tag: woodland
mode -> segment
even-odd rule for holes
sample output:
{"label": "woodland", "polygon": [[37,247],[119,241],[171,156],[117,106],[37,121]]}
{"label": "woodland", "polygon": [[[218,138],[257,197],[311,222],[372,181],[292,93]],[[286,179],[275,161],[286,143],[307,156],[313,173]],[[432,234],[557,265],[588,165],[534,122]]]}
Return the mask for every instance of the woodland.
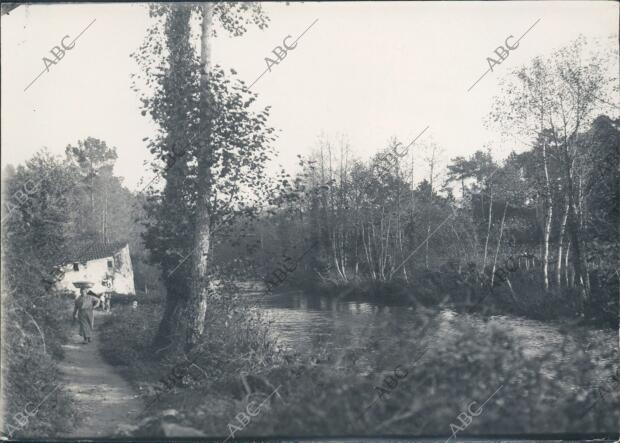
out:
{"label": "woodland", "polygon": [[[494,354],[496,343],[512,343],[513,337],[499,331],[476,337],[465,320],[460,327],[462,339],[439,351],[423,367],[410,370],[407,380],[416,380],[416,400],[399,390],[380,406],[372,425],[369,418],[356,419],[355,405],[371,403],[378,383],[355,370],[325,363],[333,357],[318,355],[306,359],[282,349],[269,334],[270,323],[253,310],[252,299],[243,296],[238,284],[249,281],[266,293],[297,289],[313,296],[417,307],[423,319],[376,358],[375,364],[395,366],[399,340],[418,343],[430,312],[446,306],[464,315],[509,315],[593,331],[618,329],[620,180],[619,153],[618,81],[607,70],[614,55],[595,52],[582,36],[548,57],[538,57],[503,77],[502,93],[489,111],[487,124],[520,139],[525,149],[500,157],[501,146],[478,147],[474,154],[447,158],[443,147],[428,135],[415,142],[391,138],[368,159],[358,158],[346,138],[317,137],[313,153],[300,157],[297,170],[274,170],[276,130],[269,124],[270,108],[257,109],[255,95],[231,68],[211,64],[211,46],[215,20],[225,32],[241,36],[249,26],[266,27],[270,21],[260,4],[250,3],[150,5],[153,25],[133,57],[141,69],[132,82],[142,105],[142,115],[157,123],[157,133],[144,138],[154,159],[148,168],[160,178],[133,192],[113,172],[119,149],[91,136],[67,146],[63,158],[43,149],[24,164],[6,167],[2,174],[3,210],[3,378],[7,399],[5,414],[13,416],[27,402],[37,403],[58,377],[57,363],[63,359],[62,345],[70,334],[66,301],[53,291],[54,271],[66,255],[95,243],[129,242],[140,311],[118,308],[102,327],[103,355],[148,400],[159,399],[147,419],[127,427],[134,436],[160,434],[158,412],[172,408],[181,411],[182,423],[210,435],[228,435],[231,420],[244,402],[244,388],[268,378],[273,386],[284,384],[288,406],[273,403],[271,412],[241,435],[377,433],[445,434],[455,413],[441,402],[447,398],[487,398],[508,372],[521,372],[522,384],[506,394],[521,417],[508,417],[506,409],[490,413],[479,427],[486,432],[610,431],[617,424],[619,407],[579,419],[585,398],[593,398],[592,390],[573,391],[558,403],[549,402],[561,382],[540,381],[541,359],[528,359],[516,345]],[[61,392],[58,402],[44,405],[28,426],[28,435],[57,435],[80,419],[69,395]],[[170,370],[191,352],[208,377],[199,381],[185,374],[165,383]],[[575,366],[553,369],[569,378],[594,365],[586,351],[574,352]],[[454,388],[460,373],[489,374],[484,386]],[[319,380],[326,389],[316,394],[312,385]],[[417,383],[434,373],[432,383]],[[612,405],[620,400],[617,394],[610,393]],[[407,417],[423,417],[414,426]]]}

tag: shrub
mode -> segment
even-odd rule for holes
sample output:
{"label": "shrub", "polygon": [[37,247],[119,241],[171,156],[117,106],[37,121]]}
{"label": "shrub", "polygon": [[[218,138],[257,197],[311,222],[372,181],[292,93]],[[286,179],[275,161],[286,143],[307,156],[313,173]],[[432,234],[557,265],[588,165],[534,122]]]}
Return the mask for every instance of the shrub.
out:
{"label": "shrub", "polygon": [[188,403],[190,397],[204,398],[206,392],[225,392],[228,397],[232,392],[241,395],[240,374],[258,373],[281,359],[281,353],[268,333],[268,323],[258,313],[251,309],[247,300],[237,295],[235,285],[224,285],[212,293],[208,305],[203,342],[198,344],[192,354],[198,367],[193,376],[179,376],[173,386],[166,387],[162,381],[181,363],[186,362],[188,358],[181,349],[181,344],[162,349],[153,349],[153,342],[162,314],[161,304],[142,304],[136,310],[126,307],[122,309],[113,309],[112,313],[101,326],[102,352],[105,359],[110,363],[117,366],[123,375],[142,393],[147,404],[152,403],[158,392],[161,396],[147,412],[152,415],[163,409],[169,409],[179,402]]}
{"label": "shrub", "polygon": [[[460,425],[456,417],[475,400],[475,409],[495,393],[463,434],[582,432],[614,431],[620,415],[620,394],[605,388],[605,398],[584,414],[600,394],[592,380],[607,379],[618,371],[613,364],[619,353],[610,342],[596,351],[580,349],[560,331],[557,335],[557,346],[547,352],[532,353],[517,346],[517,338],[503,327],[502,317],[474,318],[465,314],[440,313],[422,305],[417,306],[415,320],[406,324],[385,321],[370,324],[362,331],[355,330],[357,347],[323,346],[304,356],[278,350],[263,333],[268,325],[257,317],[247,318],[250,313],[227,299],[229,295],[211,302],[205,348],[198,361],[207,374],[205,380],[186,380],[163,395],[157,407],[134,429],[136,435],[151,436],[163,430],[152,424],[171,420],[213,436],[227,435],[230,424],[240,425],[234,418],[254,400],[260,403],[278,387],[279,396],[266,403],[259,414],[235,436],[296,435],[358,435],[362,434],[401,435],[451,435],[451,424]],[[432,334],[440,323],[452,332],[440,340]],[[394,374],[397,367],[401,376],[396,385],[387,377]],[[170,366],[162,365],[159,372],[164,375]],[[474,321],[482,324],[482,331],[472,326]],[[116,322],[107,325],[116,329]]]}
{"label": "shrub", "polygon": [[23,275],[13,281],[19,281],[18,287],[8,292],[3,298],[2,375],[5,402],[3,432],[14,438],[30,436],[50,436],[69,429],[74,425],[76,417],[71,397],[61,387],[61,377],[57,365],[63,354],[61,345],[67,341],[70,325],[70,306],[66,300],[46,291],[31,278]]}

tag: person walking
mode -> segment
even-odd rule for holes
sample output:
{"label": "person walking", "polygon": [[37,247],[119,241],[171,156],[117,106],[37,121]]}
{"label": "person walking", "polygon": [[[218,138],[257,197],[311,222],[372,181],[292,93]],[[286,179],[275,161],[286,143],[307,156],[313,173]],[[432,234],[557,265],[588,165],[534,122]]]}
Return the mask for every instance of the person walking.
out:
{"label": "person walking", "polygon": [[74,321],[78,319],[80,328],[80,334],[83,338],[85,343],[90,343],[92,332],[94,325],[94,318],[93,307],[98,303],[98,299],[92,296],[93,292],[91,291],[86,292],[86,288],[82,287],[80,290],[80,296],[76,299],[73,314]]}

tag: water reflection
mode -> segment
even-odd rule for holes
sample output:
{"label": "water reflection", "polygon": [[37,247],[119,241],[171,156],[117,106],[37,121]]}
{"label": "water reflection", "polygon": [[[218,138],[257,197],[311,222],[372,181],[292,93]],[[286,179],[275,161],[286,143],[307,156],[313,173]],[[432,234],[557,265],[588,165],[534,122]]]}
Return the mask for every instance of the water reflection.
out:
{"label": "water reflection", "polygon": [[[302,354],[312,356],[322,349],[327,349],[331,354],[349,357],[361,363],[368,370],[373,370],[373,361],[379,361],[378,366],[386,361],[386,355],[393,351],[395,356],[411,350],[416,343],[416,334],[421,329],[419,317],[413,307],[364,301],[337,300],[322,296],[310,296],[299,291],[283,291],[259,297],[256,308],[273,321],[271,332],[281,345]],[[450,340],[458,339],[456,322],[465,322],[484,334],[491,328],[502,328],[524,346],[526,357],[537,358],[557,349],[565,340],[567,332],[561,331],[557,324],[503,315],[483,318],[475,315],[459,314],[449,309],[443,309],[437,316],[436,324],[426,334],[434,346],[442,347]],[[571,339],[565,353],[558,353],[549,360],[549,366],[563,362],[570,363],[571,354],[581,347],[592,348],[592,358],[600,360],[603,349],[613,349],[618,341],[612,331],[576,328],[568,332]],[[605,375],[602,371],[600,375],[601,381]],[[547,376],[554,376],[550,370]],[[596,347],[589,345],[596,342]]]}

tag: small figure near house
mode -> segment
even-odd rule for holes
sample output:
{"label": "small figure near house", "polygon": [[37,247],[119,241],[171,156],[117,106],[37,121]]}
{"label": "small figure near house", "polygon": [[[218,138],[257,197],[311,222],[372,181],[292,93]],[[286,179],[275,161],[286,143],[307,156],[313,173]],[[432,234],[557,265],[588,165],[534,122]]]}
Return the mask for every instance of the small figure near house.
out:
{"label": "small figure near house", "polygon": [[73,314],[73,319],[79,321],[80,329],[80,334],[83,338],[85,343],[90,343],[94,322],[93,308],[98,304],[98,299],[92,295],[90,295],[95,293],[86,289],[93,284],[89,282],[75,282],[74,285],[80,289],[80,296],[76,299]]}
{"label": "small figure near house", "polygon": [[105,292],[102,296],[102,310],[105,312],[109,313],[111,310],[111,295],[113,295],[109,292]]}
{"label": "small figure near house", "polygon": [[112,289],[114,286],[114,274],[106,273],[105,277],[102,281],[102,285],[107,288],[101,296],[102,304],[101,306],[103,311],[109,313],[111,309],[111,303]]}

